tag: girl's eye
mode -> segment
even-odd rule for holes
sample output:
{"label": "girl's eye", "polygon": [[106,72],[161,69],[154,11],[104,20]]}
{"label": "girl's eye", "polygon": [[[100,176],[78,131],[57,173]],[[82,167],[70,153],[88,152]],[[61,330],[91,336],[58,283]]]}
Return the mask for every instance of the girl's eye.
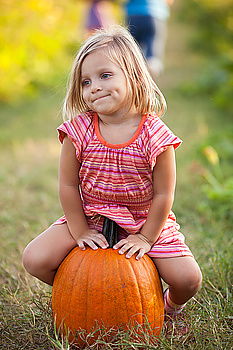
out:
{"label": "girl's eye", "polygon": [[85,79],[85,80],[82,81],[82,86],[88,86],[90,84],[90,80]]}
{"label": "girl's eye", "polygon": [[112,76],[111,75],[110,73],[109,73],[104,73],[100,76],[102,77],[100,78],[107,79]]}

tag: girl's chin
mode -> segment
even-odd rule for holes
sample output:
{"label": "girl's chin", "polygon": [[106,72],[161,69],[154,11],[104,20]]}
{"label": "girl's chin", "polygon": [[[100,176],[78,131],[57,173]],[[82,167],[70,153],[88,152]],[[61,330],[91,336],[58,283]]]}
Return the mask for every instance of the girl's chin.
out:
{"label": "girl's chin", "polygon": [[96,108],[95,111],[96,112],[99,114],[106,115],[111,115],[115,113],[116,112],[115,108],[113,111],[113,109],[105,108]]}

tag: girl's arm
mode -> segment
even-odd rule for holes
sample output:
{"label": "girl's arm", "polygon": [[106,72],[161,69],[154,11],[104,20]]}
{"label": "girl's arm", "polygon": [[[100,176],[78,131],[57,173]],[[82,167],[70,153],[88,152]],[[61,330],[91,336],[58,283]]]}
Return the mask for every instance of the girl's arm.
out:
{"label": "girl's arm", "polygon": [[68,137],[65,137],[62,146],[59,171],[59,191],[60,199],[67,221],[68,227],[72,236],[75,240],[81,249],[85,249],[84,243],[89,245],[91,248],[95,249],[99,248],[94,244],[96,243],[103,248],[106,248],[107,241],[104,236],[100,234],[95,230],[91,230],[88,226],[83,209],[79,188],[79,176],[80,164],[77,159],[75,149]]}
{"label": "girl's arm", "polygon": [[139,234],[130,235],[125,239],[123,239],[116,244],[113,248],[118,250],[120,247],[119,253],[122,254],[126,253],[126,257],[130,258],[134,253],[139,252],[135,258],[139,260],[143,255],[151,250],[151,246],[156,242],[164,226],[172,206],[173,202],[176,178],[175,155],[173,147],[169,146],[166,150],[157,157],[157,162],[153,172],[153,181],[154,195],[148,214],[147,219]]}
{"label": "girl's arm", "polygon": [[176,180],[176,173],[175,154],[173,146],[169,146],[166,151],[165,151],[158,156],[156,165],[153,171],[153,182],[154,194],[152,202],[149,210],[147,219],[144,225],[141,230],[142,235],[145,236],[151,245],[156,242],[164,226],[173,204],[175,188]]}

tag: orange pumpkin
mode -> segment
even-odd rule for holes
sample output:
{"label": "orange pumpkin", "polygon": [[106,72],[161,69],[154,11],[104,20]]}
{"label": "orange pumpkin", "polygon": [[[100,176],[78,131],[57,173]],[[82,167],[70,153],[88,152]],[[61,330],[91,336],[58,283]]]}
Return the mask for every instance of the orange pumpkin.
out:
{"label": "orange pumpkin", "polygon": [[64,334],[68,328],[71,333],[70,340],[74,339],[75,332],[80,329],[84,329],[88,332],[92,331],[96,325],[96,320],[99,324],[103,324],[107,329],[114,327],[122,327],[125,329],[130,325],[149,323],[153,334],[159,335],[163,324],[164,310],[163,298],[160,279],[155,266],[150,258],[145,254],[141,260],[137,261],[134,256],[129,259],[112,249],[104,249],[92,250],[90,247],[83,251],[77,247],[72,250],[59,267],[55,277],[52,293],[52,308],[57,328]]}

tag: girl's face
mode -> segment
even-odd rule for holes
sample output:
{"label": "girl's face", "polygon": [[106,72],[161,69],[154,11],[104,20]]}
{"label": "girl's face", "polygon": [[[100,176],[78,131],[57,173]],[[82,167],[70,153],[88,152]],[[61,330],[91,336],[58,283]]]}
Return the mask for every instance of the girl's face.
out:
{"label": "girl's face", "polygon": [[107,57],[103,49],[99,49],[89,54],[83,61],[81,68],[82,97],[90,109],[98,113],[99,116],[117,116],[125,112],[131,103],[127,97],[127,84],[125,76],[121,68]]}

